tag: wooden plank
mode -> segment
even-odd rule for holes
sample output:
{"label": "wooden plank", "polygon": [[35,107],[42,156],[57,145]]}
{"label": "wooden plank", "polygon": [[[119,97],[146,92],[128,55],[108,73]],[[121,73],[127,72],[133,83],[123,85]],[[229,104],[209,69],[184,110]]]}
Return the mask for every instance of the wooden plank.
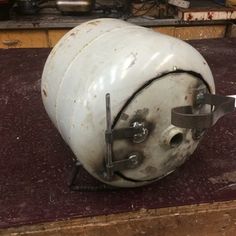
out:
{"label": "wooden plank", "polygon": [[216,10],[214,9],[203,9],[201,8],[197,9],[191,8],[187,10],[185,9],[179,9],[178,13],[178,17],[182,20],[190,22],[193,21],[203,21],[222,20],[229,20],[236,19],[236,8],[228,8]]}
{"label": "wooden plank", "polygon": [[71,29],[55,29],[53,30],[48,30],[48,37],[49,43],[49,47],[54,47],[59,40]]}
{"label": "wooden plank", "polygon": [[215,26],[204,26],[186,27],[176,27],[175,32],[175,37],[179,38],[183,40],[200,39],[219,38],[221,38],[225,36],[226,26],[222,25],[219,25]]}
{"label": "wooden plank", "polygon": [[0,48],[44,48],[48,47],[48,41],[46,32],[42,30],[4,30],[0,31]]}
{"label": "wooden plank", "polygon": [[229,26],[227,30],[226,36],[229,37],[236,37],[236,24],[233,24]]}
{"label": "wooden plank", "polygon": [[[4,30],[0,31],[0,48],[37,48],[54,47],[61,37],[65,35],[70,29],[56,29],[45,31],[47,30],[38,30]],[[226,28],[226,26],[222,25],[212,25],[210,26],[202,26],[180,27],[152,27],[153,30],[158,32],[179,38],[185,40],[196,39],[215,38],[219,38],[224,37]]]}
{"label": "wooden plank", "polygon": [[[4,30],[0,31],[0,48],[37,48],[54,47],[61,37],[67,33],[71,29],[54,29],[52,30]],[[208,26],[202,26],[180,27],[152,27],[153,30],[158,32],[179,38],[185,40],[195,39],[216,38],[221,38],[225,36],[226,26],[222,25],[212,25]]]}
{"label": "wooden plank", "polygon": [[175,36],[175,27],[152,27],[152,28],[154,31],[169,35],[171,36]]}
{"label": "wooden plank", "polygon": [[62,235],[73,236],[71,235],[90,236],[121,236],[146,235],[181,236],[185,235],[194,236],[220,236],[224,235],[229,236],[234,236],[236,233],[236,201],[230,201],[228,202],[218,202],[218,203],[194,205],[175,207],[150,210],[144,209],[136,212],[84,218],[72,219],[63,221],[47,223],[29,226],[23,226],[15,228],[4,229],[0,230],[0,235],[28,235],[41,236]]}
{"label": "wooden plank", "polygon": [[[169,35],[175,37],[177,37],[184,40],[196,39],[213,38],[219,38],[224,37],[225,33],[225,26],[195,26],[193,27],[151,27],[154,31]],[[63,30],[49,30],[48,32],[49,42],[49,46],[51,47],[55,46],[55,45],[62,36],[67,32],[68,32],[68,28]]]}
{"label": "wooden plank", "polygon": [[218,25],[214,26],[203,26],[183,27],[152,27],[153,30],[158,32],[172,36],[179,38],[183,40],[201,39],[212,38],[221,38],[225,36],[225,34],[226,26],[222,25]]}

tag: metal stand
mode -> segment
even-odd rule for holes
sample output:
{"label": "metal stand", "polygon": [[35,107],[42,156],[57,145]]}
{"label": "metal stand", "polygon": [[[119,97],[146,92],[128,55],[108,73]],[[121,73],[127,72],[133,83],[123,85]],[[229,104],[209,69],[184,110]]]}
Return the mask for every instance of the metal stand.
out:
{"label": "metal stand", "polygon": [[[143,162],[143,157],[140,153],[136,152],[131,152],[128,156],[121,160],[114,160],[113,147],[113,141],[120,139],[131,139],[135,143],[141,143],[147,138],[148,134],[148,130],[143,123],[135,122],[129,127],[120,129],[115,129],[117,130],[112,129],[111,117],[110,94],[106,94],[105,100],[106,102],[106,126],[105,137],[106,145],[105,162],[105,166],[103,174],[104,180],[108,181],[112,181],[114,177],[115,172],[127,169],[132,169],[137,167]],[[77,185],[75,183],[80,173],[81,164],[77,161],[74,166],[69,184],[70,189],[73,191],[95,191],[110,190],[119,189],[105,184],[99,186]]]}
{"label": "metal stand", "polygon": [[76,180],[79,178],[80,172],[80,171],[82,167],[81,163],[78,161],[76,161],[72,171],[71,176],[69,183],[69,187],[71,191],[88,192],[106,191],[107,190],[116,190],[120,188],[113,187],[105,184],[101,185],[84,185],[76,184]]}

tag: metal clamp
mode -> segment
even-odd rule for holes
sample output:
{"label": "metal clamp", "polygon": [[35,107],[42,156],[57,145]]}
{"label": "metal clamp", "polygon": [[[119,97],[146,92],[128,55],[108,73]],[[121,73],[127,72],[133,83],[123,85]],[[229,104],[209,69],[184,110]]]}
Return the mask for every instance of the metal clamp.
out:
{"label": "metal clamp", "polygon": [[202,105],[208,104],[214,106],[214,110],[209,113],[205,113],[195,114],[193,112],[193,107],[191,106],[182,106],[173,108],[171,112],[171,123],[177,127],[193,129],[199,130],[203,130],[212,126],[222,117],[227,114],[234,111],[235,109],[235,99],[231,97],[228,97],[217,95],[205,93],[206,94],[201,94],[201,98],[198,103]]}
{"label": "metal clamp", "polygon": [[107,128],[105,132],[106,149],[105,162],[105,169],[104,176],[108,182],[109,181],[112,180],[113,175],[114,177],[114,172],[127,169],[131,169],[135,168],[141,164],[143,159],[143,157],[141,153],[135,152],[130,153],[130,155],[124,159],[115,161],[113,159],[113,142],[114,140],[123,139],[132,139],[134,143],[138,138],[139,142],[144,141],[147,136],[148,132],[147,128],[145,128],[143,124],[138,125],[136,124],[131,127],[126,128],[116,129],[117,130],[112,129],[111,118],[110,98],[110,94],[106,94],[106,124]]}

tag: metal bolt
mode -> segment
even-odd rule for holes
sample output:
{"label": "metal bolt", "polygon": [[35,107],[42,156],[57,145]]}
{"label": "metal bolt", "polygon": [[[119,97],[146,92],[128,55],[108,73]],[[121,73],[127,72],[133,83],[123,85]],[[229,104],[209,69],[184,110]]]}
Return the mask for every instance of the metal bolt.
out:
{"label": "metal bolt", "polygon": [[133,165],[137,165],[138,164],[138,160],[137,160],[136,156],[132,155],[134,156],[132,156],[129,158],[133,157],[131,160],[131,161]]}
{"label": "metal bolt", "polygon": [[199,92],[196,97],[196,104],[199,105],[203,103],[204,101],[204,93],[203,92]]}
{"label": "metal bolt", "polygon": [[136,143],[140,143],[146,140],[147,137],[149,132],[148,131],[147,127],[146,129],[143,122],[133,122],[131,125],[132,127],[139,128],[141,127],[142,129],[142,133],[135,134],[133,138],[133,142]]}
{"label": "metal bolt", "polygon": [[131,155],[127,158],[130,160],[130,168],[134,168],[141,164],[142,160],[142,156],[138,153],[132,153],[134,154],[129,154]]}

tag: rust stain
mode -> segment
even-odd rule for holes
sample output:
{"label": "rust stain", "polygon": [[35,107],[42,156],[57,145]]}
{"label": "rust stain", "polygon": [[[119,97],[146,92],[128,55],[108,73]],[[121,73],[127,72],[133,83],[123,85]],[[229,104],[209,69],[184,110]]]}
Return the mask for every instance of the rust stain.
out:
{"label": "rust stain", "polygon": [[136,112],[136,116],[145,118],[149,113],[149,109],[148,108],[144,108],[142,109],[138,109]]}
{"label": "rust stain", "polygon": [[189,13],[187,17],[187,21],[189,21],[193,19],[193,17],[191,13]]}
{"label": "rust stain", "polygon": [[120,118],[122,119],[120,120],[127,120],[129,117],[129,115],[125,113],[122,113]]}
{"label": "rust stain", "polygon": [[207,14],[207,18],[210,20],[212,20],[213,16],[213,13],[212,12],[208,12]]}
{"label": "rust stain", "polygon": [[186,144],[189,144],[190,142],[190,140],[189,139],[185,139]]}
{"label": "rust stain", "polygon": [[225,12],[228,14],[230,13],[232,15],[234,12],[234,10],[229,10]]}
{"label": "rust stain", "polygon": [[155,167],[151,166],[147,166],[145,169],[145,171],[147,174],[148,175],[155,175],[157,173],[157,169]]}

